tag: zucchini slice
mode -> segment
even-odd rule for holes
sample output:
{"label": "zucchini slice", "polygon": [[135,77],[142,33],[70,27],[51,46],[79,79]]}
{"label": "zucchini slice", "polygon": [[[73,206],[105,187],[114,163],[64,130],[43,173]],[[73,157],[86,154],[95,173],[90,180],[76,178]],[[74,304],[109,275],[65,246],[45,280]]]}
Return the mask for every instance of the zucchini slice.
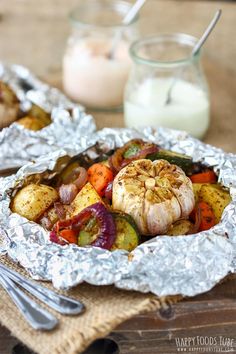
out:
{"label": "zucchini slice", "polygon": [[96,219],[93,217],[91,218],[90,218],[84,228],[79,232],[78,237],[78,245],[81,247],[83,247],[91,244],[97,237],[98,227]]}
{"label": "zucchini slice", "polygon": [[112,251],[119,249],[121,249],[126,250],[130,252],[131,251],[139,245],[140,240],[140,236],[136,225],[135,222],[131,216],[125,213],[119,212],[112,212],[112,215],[115,221],[116,226],[117,234],[115,242],[112,247]]}
{"label": "zucchini slice", "polygon": [[182,168],[182,169],[185,173],[189,173],[191,172],[194,165],[194,164],[191,157],[174,152],[162,149],[161,149],[155,153],[149,155],[145,158],[152,160],[152,161],[156,160],[163,159],[167,161],[172,164],[174,164]]}
{"label": "zucchini slice", "polygon": [[[136,225],[133,219],[130,215],[124,213],[118,212],[111,212],[115,222],[117,235],[114,243],[110,251],[118,250],[116,249],[121,249],[129,251],[129,252],[136,248],[140,242],[140,238],[138,230]],[[91,218],[85,228],[79,232],[78,239],[78,245],[82,247],[90,244],[97,238],[97,233],[96,220],[93,218]]]}

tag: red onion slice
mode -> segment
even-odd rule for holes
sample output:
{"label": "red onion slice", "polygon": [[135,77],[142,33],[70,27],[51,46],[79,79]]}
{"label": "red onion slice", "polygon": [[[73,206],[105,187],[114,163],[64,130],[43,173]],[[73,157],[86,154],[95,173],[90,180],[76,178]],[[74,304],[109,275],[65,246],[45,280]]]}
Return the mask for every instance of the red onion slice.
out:
{"label": "red onion slice", "polygon": [[78,192],[78,188],[77,187],[74,183],[69,183],[71,184],[62,184],[59,189],[59,193],[60,199],[63,204],[69,204],[73,201],[76,196]]}
{"label": "red onion slice", "polygon": [[190,215],[190,221],[194,223],[190,229],[187,234],[195,234],[199,232],[200,225],[201,221],[201,211],[198,205],[197,203],[194,208]]}
{"label": "red onion slice", "polygon": [[71,171],[71,172],[64,180],[64,184],[68,184],[73,183],[76,185],[79,190],[84,186],[87,181],[87,172],[85,168],[80,166],[75,168]]}
{"label": "red onion slice", "polygon": [[157,146],[153,145],[152,146],[145,148],[141,150],[135,155],[128,159],[124,159],[122,162],[121,166],[122,168],[124,167],[131,162],[139,159],[143,159],[147,157],[149,155],[154,153],[158,151],[160,149]]}
{"label": "red onion slice", "polygon": [[[144,141],[140,139],[133,139],[128,142],[122,147],[117,149],[114,153],[109,159],[109,163],[110,163],[112,169],[117,173],[124,167],[130,163],[131,162],[138,159],[146,158],[147,155],[157,152],[159,149],[157,145],[153,143],[149,143]],[[134,155],[129,158],[124,158],[124,153],[129,149],[132,144],[136,144],[136,145],[140,146],[140,150]]]}
{"label": "red onion slice", "polygon": [[82,188],[86,183],[88,179],[88,177],[86,169],[82,167],[79,167],[76,169],[79,173],[78,177],[72,182],[76,185],[76,186],[78,189],[79,190],[83,189]]}
{"label": "red onion slice", "polygon": [[39,224],[44,228],[48,230],[50,230],[53,226],[52,222],[51,221],[47,216],[48,215],[44,215],[39,221]]}
{"label": "red onion slice", "polygon": [[65,208],[64,208],[63,204],[59,202],[55,202],[54,205],[55,211],[58,217],[58,219],[64,219],[66,216]]}
{"label": "red onion slice", "polygon": [[87,221],[93,216],[96,220],[98,225],[99,231],[98,235],[95,241],[93,241],[90,245],[110,250],[116,238],[116,229],[114,221],[112,216],[105,207],[102,203],[98,202],[88,207],[83,210],[77,215],[70,219],[57,222],[53,230],[50,234],[50,239],[52,242],[61,243],[60,236],[60,231],[64,229],[69,229],[77,231],[79,235],[79,233],[83,228]]}

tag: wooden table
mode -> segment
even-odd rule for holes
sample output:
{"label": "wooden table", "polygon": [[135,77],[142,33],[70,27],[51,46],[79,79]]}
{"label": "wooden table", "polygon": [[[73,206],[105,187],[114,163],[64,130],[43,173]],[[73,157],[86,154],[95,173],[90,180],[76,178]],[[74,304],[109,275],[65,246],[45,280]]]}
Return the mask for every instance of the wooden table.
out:
{"label": "wooden table", "polygon": [[[199,37],[215,10],[219,7],[223,9],[222,19],[206,45],[204,61],[204,65],[210,85],[212,101],[212,122],[209,130],[205,138],[206,142],[222,148],[230,152],[236,152],[236,126],[235,121],[236,103],[235,99],[236,85],[236,51],[235,38],[236,4],[231,2],[197,1],[189,1],[149,0],[142,11],[140,25],[142,34],[178,31],[189,33]],[[158,313],[149,313],[135,317],[120,326],[109,336],[118,342],[122,354],[132,353],[137,354],[164,354],[177,353],[176,338],[203,336],[212,337],[229,337],[234,339],[234,348],[232,352],[236,353],[236,278],[216,287],[212,291],[181,302],[175,305],[164,314],[170,319],[161,319]],[[69,29],[66,19],[67,12],[76,5],[77,0],[42,0],[38,2],[31,0],[1,0],[0,15],[0,60],[25,65],[41,77],[59,87],[60,85],[61,59]],[[105,126],[123,126],[123,114],[94,114],[99,129]],[[11,337],[9,331],[0,327],[0,354],[10,354],[13,347],[17,340]]]}
{"label": "wooden table", "polygon": [[[156,313],[152,312],[137,316],[125,322],[110,334],[109,338],[115,340],[118,345],[120,350],[120,354],[170,354],[178,353],[176,343],[177,339],[189,337],[216,337],[218,342],[220,337],[235,339],[234,340],[232,353],[236,353],[236,278],[235,278],[215,287],[212,291],[178,303],[169,308],[161,317],[160,313]],[[0,354],[11,354],[11,348],[19,342],[15,338],[11,337],[9,331],[0,326]],[[213,354],[213,350],[207,352]],[[199,353],[196,351],[188,353]],[[104,354],[97,352],[95,354]]]}

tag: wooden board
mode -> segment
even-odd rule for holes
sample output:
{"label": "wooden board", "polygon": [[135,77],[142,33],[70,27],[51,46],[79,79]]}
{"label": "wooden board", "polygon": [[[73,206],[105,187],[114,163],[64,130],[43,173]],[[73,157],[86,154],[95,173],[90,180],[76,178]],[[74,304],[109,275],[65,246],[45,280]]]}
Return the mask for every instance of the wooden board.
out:
{"label": "wooden board", "polygon": [[[176,340],[189,337],[216,337],[219,344],[220,336],[233,339],[233,353],[236,353],[236,303],[235,299],[236,293],[236,278],[217,286],[213,290],[209,292],[181,302],[174,305],[163,314],[153,312],[138,316],[124,323],[113,332],[110,337],[116,341],[119,345],[121,354],[135,353],[136,354],[166,354],[177,353],[177,347]],[[194,353],[198,353],[197,349]],[[162,318],[163,315],[167,318]],[[212,350],[208,352],[213,352],[213,348]]]}

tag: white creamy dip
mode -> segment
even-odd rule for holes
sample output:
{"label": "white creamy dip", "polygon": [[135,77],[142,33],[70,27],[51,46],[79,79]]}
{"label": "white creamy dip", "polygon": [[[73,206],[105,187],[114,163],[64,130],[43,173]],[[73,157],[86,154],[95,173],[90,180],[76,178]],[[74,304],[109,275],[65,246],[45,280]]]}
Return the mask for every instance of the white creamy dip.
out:
{"label": "white creamy dip", "polygon": [[125,101],[124,105],[125,117],[125,123],[127,127],[140,127],[149,125],[155,127],[161,126],[186,131],[196,138],[202,138],[208,129],[209,123],[209,101],[206,93],[196,86],[183,80],[176,80],[171,92],[171,101],[167,106],[165,103],[169,88],[173,83],[174,79],[170,78],[166,79],[162,78],[151,78],[145,80],[136,90],[129,94],[129,99]]}

